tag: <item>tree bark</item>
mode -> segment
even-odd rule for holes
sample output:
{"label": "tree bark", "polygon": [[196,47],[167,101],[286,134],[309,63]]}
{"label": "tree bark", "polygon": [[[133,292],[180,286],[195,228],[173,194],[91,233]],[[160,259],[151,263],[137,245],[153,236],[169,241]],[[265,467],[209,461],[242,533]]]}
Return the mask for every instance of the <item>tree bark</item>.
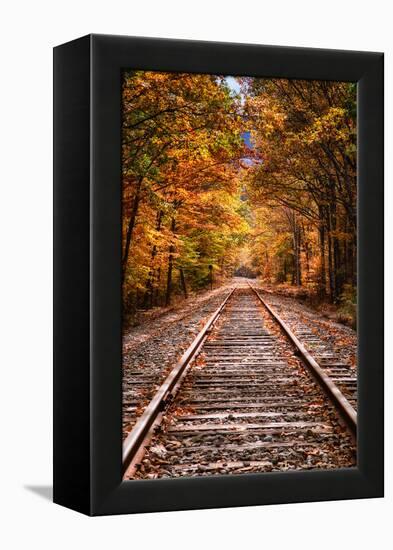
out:
{"label": "tree bark", "polygon": [[127,230],[125,247],[122,262],[122,268],[123,280],[125,275],[129,253],[132,241],[133,232],[135,225],[137,215],[141,196],[143,177],[140,177],[138,181],[135,193],[133,204]]}
{"label": "tree bark", "polygon": [[[173,256],[175,251],[175,247],[172,243],[169,247],[168,265],[167,278],[166,296],[165,301],[166,306],[169,306],[171,302],[172,286],[172,282],[173,260]],[[174,217],[172,217],[171,228],[172,234],[174,234],[176,227],[176,222]]]}
{"label": "tree bark", "polygon": [[297,250],[296,254],[297,260],[296,285],[301,286],[302,284],[302,278],[301,257],[301,230],[299,224],[296,224],[297,244]]}
{"label": "tree bark", "polygon": [[321,213],[320,215],[321,219],[319,229],[319,236],[320,258],[320,267],[319,286],[318,293],[321,298],[325,297],[326,293],[326,276],[325,253],[325,227],[323,218]]}
{"label": "tree bark", "polygon": [[294,262],[294,282],[297,286],[301,286],[301,269],[300,248],[301,237],[300,234],[300,228],[298,224],[295,216],[294,215],[293,224],[293,240]]}
{"label": "tree bark", "polygon": [[331,229],[333,233],[332,239],[333,249],[333,270],[335,293],[335,299],[339,298],[342,290],[342,273],[341,256],[340,245],[337,236],[337,231],[338,227],[337,220],[337,207],[335,199],[335,195],[330,205],[331,219]]}
{"label": "tree bark", "polygon": [[333,304],[336,298],[335,285],[334,271],[333,256],[332,245],[331,230],[330,213],[329,210],[327,214],[328,244],[328,274],[329,280],[330,300]]}
{"label": "tree bark", "polygon": [[181,283],[184,295],[184,296],[187,300],[188,296],[186,284],[185,275],[184,277],[184,272],[183,268],[179,268],[180,276]]}
{"label": "tree bark", "polygon": [[152,302],[153,300],[153,306],[158,305],[159,301],[160,290],[161,272],[161,266],[159,266],[157,270],[157,276],[156,276],[154,285],[153,290],[153,297]]}
{"label": "tree bark", "polygon": [[[146,306],[153,307],[154,282],[154,277],[155,271],[154,264],[155,258],[157,254],[157,247],[155,243],[152,248],[150,268],[148,278],[146,285],[145,297],[144,302]],[[162,209],[157,213],[156,230],[158,233],[161,229],[161,225],[163,214]]]}

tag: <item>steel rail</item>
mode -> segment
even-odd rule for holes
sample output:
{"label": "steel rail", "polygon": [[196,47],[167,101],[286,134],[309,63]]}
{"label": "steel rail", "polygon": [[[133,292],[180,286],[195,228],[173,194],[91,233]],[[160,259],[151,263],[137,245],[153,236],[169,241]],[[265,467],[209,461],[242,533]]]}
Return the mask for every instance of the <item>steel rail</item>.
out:
{"label": "steel rail", "polygon": [[356,436],[357,430],[357,414],[355,410],[333,381],[293,333],[285,322],[279,316],[263,299],[258,291],[248,282],[249,286],[254,292],[262,304],[279,325],[287,337],[297,350],[298,354],[327,395],[333,402],[353,435]]}
{"label": "steel rail", "polygon": [[228,294],[221,304],[214,312],[167,377],[135,424],[131,431],[123,442],[122,460],[123,464],[123,474],[129,469],[136,457],[141,460],[141,448],[154,427],[157,425],[157,419],[168,403],[172,401],[175,393],[180,385],[179,383],[184,375],[188,366],[201,348],[208,334],[219,317],[228,301],[236,289],[236,286]]}

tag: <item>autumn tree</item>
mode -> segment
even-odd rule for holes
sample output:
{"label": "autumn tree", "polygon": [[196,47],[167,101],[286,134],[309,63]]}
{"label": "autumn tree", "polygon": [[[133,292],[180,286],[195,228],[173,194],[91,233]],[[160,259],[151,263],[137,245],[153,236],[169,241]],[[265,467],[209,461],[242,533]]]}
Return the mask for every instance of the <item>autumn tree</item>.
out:
{"label": "autumn tree", "polygon": [[244,79],[243,84],[248,96],[246,109],[255,151],[258,158],[248,176],[250,198],[254,203],[274,208],[280,206],[282,222],[286,220],[285,232],[291,232],[291,238],[285,239],[293,257],[291,273],[294,284],[302,285],[302,271],[317,253],[319,260],[318,279],[312,282],[317,284],[320,295],[327,292],[333,302],[339,299],[346,285],[356,286],[356,106],[355,97],[356,89],[353,84],[318,81]]}
{"label": "autumn tree", "polygon": [[244,221],[237,211],[240,199],[240,184],[239,173],[244,146],[241,137],[240,101],[230,93],[224,78],[215,76],[131,71],[124,74],[123,91],[123,285],[126,308],[149,307],[158,303],[170,304],[174,288],[188,296],[188,285],[197,288],[207,283],[209,264],[218,272],[223,273],[225,264],[245,229]]}

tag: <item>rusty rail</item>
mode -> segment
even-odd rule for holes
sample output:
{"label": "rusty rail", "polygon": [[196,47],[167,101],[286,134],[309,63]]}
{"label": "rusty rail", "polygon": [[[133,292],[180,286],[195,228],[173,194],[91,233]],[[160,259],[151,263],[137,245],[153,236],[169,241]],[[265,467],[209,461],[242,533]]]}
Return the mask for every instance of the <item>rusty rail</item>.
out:
{"label": "rusty rail", "polygon": [[140,461],[144,450],[143,448],[147,442],[147,438],[151,435],[154,428],[159,422],[159,416],[165,408],[172,400],[180,385],[181,380],[187,372],[187,368],[202,346],[211,329],[223,310],[236,288],[234,288],[228,294],[221,304],[211,316],[203,328],[198,334],[192,343],[182,356],[158,390],[142,414],[139,418],[123,443],[123,451],[122,455],[123,469],[123,474],[132,467],[135,463]]}
{"label": "rusty rail", "polygon": [[254,292],[262,304],[279,325],[287,337],[297,350],[299,355],[314,377],[331,400],[335,405],[352,434],[356,437],[357,431],[357,414],[355,410],[330,377],[325,373],[323,369],[293,333],[288,326],[268,304],[263,299],[258,291],[249,283],[250,287]]}

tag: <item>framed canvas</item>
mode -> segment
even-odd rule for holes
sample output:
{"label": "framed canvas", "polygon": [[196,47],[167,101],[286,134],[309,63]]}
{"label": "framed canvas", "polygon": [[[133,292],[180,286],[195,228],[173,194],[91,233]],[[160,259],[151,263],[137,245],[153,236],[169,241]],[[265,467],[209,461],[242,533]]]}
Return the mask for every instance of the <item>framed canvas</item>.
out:
{"label": "framed canvas", "polygon": [[54,48],[54,502],[89,515],[99,515],[378,497],[383,496],[383,54],[377,53],[97,35],[90,35]]}

